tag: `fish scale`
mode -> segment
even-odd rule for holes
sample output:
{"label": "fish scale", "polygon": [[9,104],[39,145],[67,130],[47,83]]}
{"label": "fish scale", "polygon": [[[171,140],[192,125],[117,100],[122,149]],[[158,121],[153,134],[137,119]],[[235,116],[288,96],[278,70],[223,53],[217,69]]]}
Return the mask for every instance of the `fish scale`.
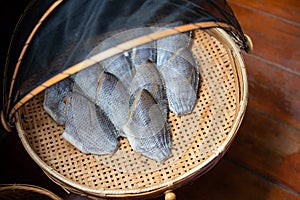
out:
{"label": "fish scale", "polygon": [[126,88],[128,88],[135,73],[135,69],[130,63],[128,60],[128,58],[123,54],[117,54],[119,55],[113,56],[105,60],[100,63],[104,70],[105,71],[112,74],[118,78]]}
{"label": "fish scale", "polygon": [[75,146],[78,149],[84,153],[90,153],[99,155],[112,154],[116,151],[119,143],[116,136],[117,132],[113,125],[102,110],[92,102],[83,96],[75,92],[69,92],[67,98],[67,118],[66,122],[65,129],[62,135],[65,139]]}
{"label": "fish scale", "polygon": [[115,126],[118,131],[120,136],[125,136],[121,129],[122,125],[126,122],[128,116],[129,110],[129,104],[130,96],[127,88],[125,88],[121,81],[119,81],[117,77],[110,73],[106,72],[102,72],[99,77],[99,81],[96,94],[97,96],[95,102],[107,115],[108,117]]}
{"label": "fish scale", "polygon": [[66,106],[64,102],[65,97],[69,91],[72,83],[71,79],[67,78],[50,87],[46,89],[44,99],[43,106],[45,110],[57,123],[57,124],[62,125],[65,123],[66,111]]}
{"label": "fish scale", "polygon": [[134,76],[129,89],[130,93],[133,97],[137,94],[139,90],[144,89],[146,89],[153,97],[158,103],[160,105],[161,109],[163,112],[165,117],[167,117],[167,111],[168,113],[167,104],[166,94],[165,92],[164,83],[163,83],[160,75],[154,63],[147,61],[143,62],[143,63],[136,67],[136,72],[135,76]]}
{"label": "fish scale", "polygon": [[168,125],[166,119],[163,115],[158,104],[152,96],[146,89],[141,89],[135,97],[135,99],[129,113],[128,120],[123,127],[126,136],[133,150],[141,154],[159,162],[162,162],[172,155],[170,149],[168,142],[168,138],[170,134],[168,130]]}
{"label": "fish scale", "polygon": [[168,102],[169,109],[177,115],[184,115],[188,114],[192,112],[195,106],[197,98],[197,94],[199,81],[199,73],[197,64],[195,59],[189,47],[191,38],[186,34],[177,34],[175,35],[160,39],[157,42],[157,66],[158,70],[163,78],[165,84]]}
{"label": "fish scale", "polygon": [[[170,59],[166,65],[160,69],[160,71],[164,78],[166,86],[166,90],[168,101],[169,109],[177,115],[183,115],[188,114],[192,112],[195,106],[197,99],[197,94],[199,79],[199,74],[196,69],[198,69],[186,60],[179,56],[175,56],[174,59]],[[185,51],[187,49],[182,49]]]}
{"label": "fish scale", "polygon": [[153,63],[156,63],[156,43],[154,40],[153,42],[147,43],[134,48],[130,51],[128,52],[132,65],[136,66],[134,67],[138,66],[147,61],[149,61]]}
{"label": "fish scale", "polygon": [[[136,73],[131,83],[131,86],[129,90],[131,95],[130,104],[131,105],[135,98],[138,93],[143,89],[148,91],[152,96],[158,104],[161,111],[162,115],[165,119],[167,119],[168,111],[168,106],[164,84],[158,71],[155,64],[148,60],[137,66],[136,67]],[[166,142],[170,148],[172,145],[170,132],[166,135]],[[170,127],[166,126],[167,130],[165,130],[169,132],[169,128]]]}
{"label": "fish scale", "polygon": [[81,71],[75,75],[74,76],[74,85],[80,89],[79,93],[84,96],[88,98],[91,101],[95,103],[96,101],[98,81],[99,77],[104,70],[102,66],[98,64],[95,64],[95,65]]}

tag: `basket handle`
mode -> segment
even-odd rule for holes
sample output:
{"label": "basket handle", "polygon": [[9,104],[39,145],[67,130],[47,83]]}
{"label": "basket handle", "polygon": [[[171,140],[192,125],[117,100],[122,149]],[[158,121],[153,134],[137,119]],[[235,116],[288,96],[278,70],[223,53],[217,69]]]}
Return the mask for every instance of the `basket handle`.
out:
{"label": "basket handle", "polygon": [[175,192],[174,194],[172,190],[168,190],[164,193],[165,195],[165,200],[176,200],[176,197]]}
{"label": "basket handle", "polygon": [[10,126],[6,120],[5,118],[4,111],[1,111],[1,123],[4,129],[8,132],[12,132],[12,130]]}
{"label": "basket handle", "polygon": [[249,35],[245,34],[244,35],[247,41],[248,47],[248,49],[246,51],[247,53],[252,54],[253,50],[253,43]]}

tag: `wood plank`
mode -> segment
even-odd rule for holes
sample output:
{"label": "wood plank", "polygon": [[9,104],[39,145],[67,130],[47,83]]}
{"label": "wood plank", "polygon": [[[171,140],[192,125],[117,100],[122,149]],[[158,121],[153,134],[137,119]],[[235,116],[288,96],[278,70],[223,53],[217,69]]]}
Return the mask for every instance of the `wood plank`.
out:
{"label": "wood plank", "polygon": [[298,0],[287,0],[283,1],[265,0],[259,0],[261,1],[253,0],[229,0],[228,3],[231,4],[235,4],[240,6],[249,7],[252,9],[258,10],[258,12],[265,12],[269,14],[273,15],[274,18],[280,18],[285,21],[290,21],[290,23],[300,23],[300,1]]}
{"label": "wood plank", "polygon": [[236,139],[227,153],[228,157],[255,171],[256,171],[265,176],[269,177],[275,181],[280,183],[300,194],[300,130],[294,128],[276,120],[274,120],[256,111],[250,107],[247,111],[244,119],[239,131]]}
{"label": "wood plank", "polygon": [[247,69],[248,80],[249,88],[249,106],[253,107],[258,110],[276,118],[277,119],[285,122],[295,127],[300,129],[300,76],[278,68],[273,65],[262,60],[255,56],[249,55],[245,55],[244,58]]}
{"label": "wood plank", "polygon": [[[194,182],[176,190],[175,193],[177,195],[177,199],[183,200],[200,199],[207,200],[205,199],[228,200],[241,200],[239,199],[248,200],[268,200],[266,199],[279,200],[285,199],[294,200],[299,200],[300,196],[287,191],[276,184],[274,184],[259,176],[224,159],[221,159],[214,168],[199,178]],[[160,200],[163,198],[156,198],[156,200]]]}
{"label": "wood plank", "polygon": [[255,11],[239,6],[235,4],[231,4],[231,6],[234,11],[241,26],[245,33],[249,35],[253,41],[254,45],[254,50],[253,54],[262,58],[268,60],[277,64],[281,66],[295,71],[299,73],[300,71],[299,64],[300,66],[300,30],[298,25],[290,24]]}

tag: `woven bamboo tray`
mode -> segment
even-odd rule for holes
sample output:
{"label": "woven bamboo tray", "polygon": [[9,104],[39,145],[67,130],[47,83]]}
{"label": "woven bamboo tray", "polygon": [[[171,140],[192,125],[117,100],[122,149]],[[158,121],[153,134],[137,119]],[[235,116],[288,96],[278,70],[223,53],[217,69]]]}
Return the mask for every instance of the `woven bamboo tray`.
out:
{"label": "woven bamboo tray", "polygon": [[37,186],[25,184],[1,184],[0,187],[0,199],[3,200],[62,200],[62,199],[51,192],[43,188]]}
{"label": "woven bamboo tray", "polygon": [[48,177],[66,190],[93,198],[139,198],[146,199],[167,193],[166,198],[173,198],[174,194],[168,192],[194,180],[214,166],[222,157],[232,142],[242,121],[246,109],[248,92],[246,72],[240,50],[230,36],[224,31],[217,28],[202,30],[194,30],[195,42],[192,49],[198,62],[201,78],[201,82],[197,104],[192,114],[179,117],[170,112],[168,118],[169,126],[172,133],[173,145],[172,152],[174,156],[163,163],[158,163],[135,153],[130,146],[127,139],[121,139],[120,149],[112,156],[99,156],[83,154],[61,137],[65,127],[56,124],[43,109],[43,92],[37,95],[23,106],[16,114],[16,125],[21,141],[32,158],[43,170]]}

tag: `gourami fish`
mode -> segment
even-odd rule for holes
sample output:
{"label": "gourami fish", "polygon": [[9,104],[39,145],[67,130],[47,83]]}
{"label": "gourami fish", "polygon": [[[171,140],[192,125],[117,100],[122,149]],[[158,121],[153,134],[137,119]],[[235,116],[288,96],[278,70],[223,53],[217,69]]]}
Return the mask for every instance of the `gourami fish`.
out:
{"label": "gourami fish", "polygon": [[95,102],[106,114],[111,121],[115,126],[118,131],[120,136],[124,135],[121,128],[124,123],[126,122],[129,111],[129,102],[130,96],[127,87],[126,89],[120,80],[117,77],[110,73],[104,72],[99,76],[97,88],[97,96]]}
{"label": "gourami fish", "polygon": [[73,76],[74,81],[74,85],[80,90],[76,92],[78,92],[82,95],[86,97],[91,101],[95,103],[96,102],[97,92],[97,82],[101,73],[104,71],[101,65],[97,64],[96,64],[79,72]]}
{"label": "gourami fish", "polygon": [[157,67],[163,78],[165,84],[168,102],[169,109],[177,115],[183,115],[188,114],[192,112],[196,104],[199,81],[199,74],[198,67],[197,63],[189,46],[191,38],[185,33],[182,33],[170,36],[157,40]]}
{"label": "gourami fish", "polygon": [[124,87],[128,88],[135,73],[135,69],[134,66],[132,66],[128,58],[123,54],[120,54],[113,56],[102,61],[100,64],[103,68],[104,71],[114,75],[115,76],[121,81],[124,86]]}
{"label": "gourami fish", "polygon": [[165,117],[167,117],[168,108],[165,88],[164,89],[164,84],[162,81],[160,74],[155,65],[155,64],[148,60],[136,67],[136,73],[131,82],[129,90],[131,95],[131,103],[133,100],[135,95],[142,89],[144,89],[148,91],[158,103],[160,107],[163,112]]}
{"label": "gourami fish", "polygon": [[188,114],[192,112],[195,106],[197,99],[198,88],[199,80],[199,74],[197,65],[190,50],[185,48],[182,48],[175,52],[165,65],[160,67],[159,70],[164,78],[165,83],[169,109],[177,115],[183,115]]}
{"label": "gourami fish", "polygon": [[70,90],[71,85],[72,83],[71,79],[67,78],[46,89],[43,104],[43,106],[45,110],[57,123],[57,124],[62,125],[65,123],[66,111],[66,106],[64,102],[64,100],[67,94]]}
{"label": "gourami fish", "polygon": [[116,136],[117,132],[113,125],[102,110],[92,102],[85,97],[75,92],[69,92],[67,98],[67,116],[66,121],[65,130],[62,136],[73,145],[78,149],[84,153],[88,153],[95,154],[99,155],[112,154],[116,151],[119,143]]}
{"label": "gourami fish", "polygon": [[147,43],[134,48],[130,51],[128,51],[129,57],[131,61],[132,65],[137,66],[141,65],[144,62],[149,61],[153,63],[156,63],[156,43],[154,40],[153,42]]}
{"label": "gourami fish", "polygon": [[135,97],[135,99],[131,108],[128,116],[128,120],[123,127],[124,132],[133,150],[137,152],[158,162],[162,162],[171,156],[171,153],[169,145],[169,132],[167,127],[167,123],[159,106],[155,100],[150,93],[146,90],[142,88]]}

